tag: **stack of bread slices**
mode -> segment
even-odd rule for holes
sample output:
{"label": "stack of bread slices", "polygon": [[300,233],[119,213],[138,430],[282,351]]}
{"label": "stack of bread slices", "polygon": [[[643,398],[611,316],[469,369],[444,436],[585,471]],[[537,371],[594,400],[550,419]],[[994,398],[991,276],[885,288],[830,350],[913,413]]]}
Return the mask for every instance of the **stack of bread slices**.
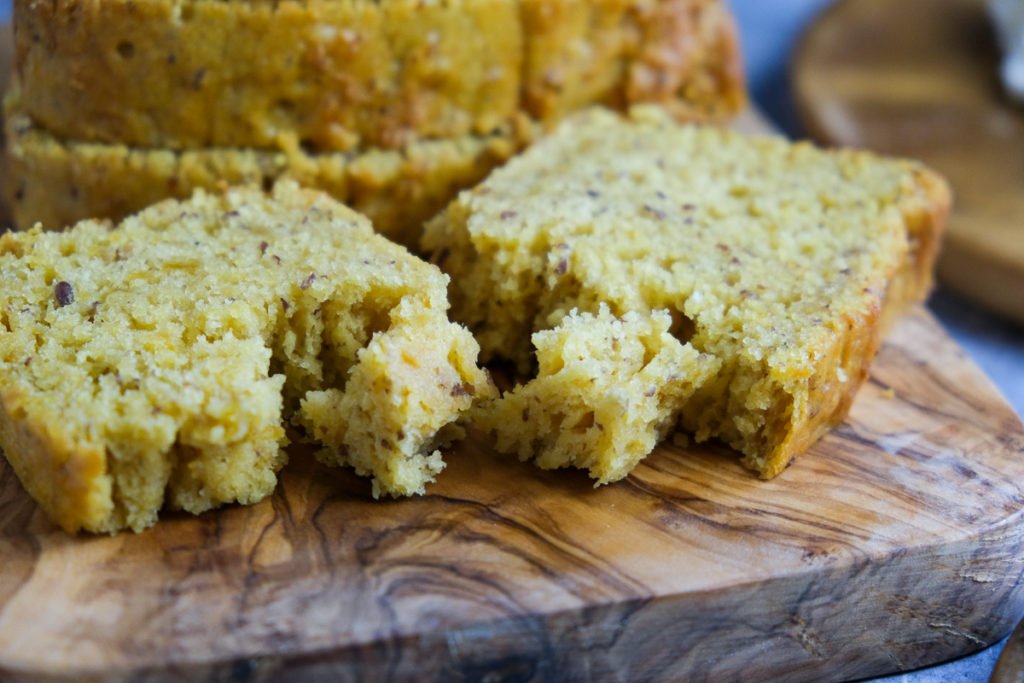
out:
{"label": "stack of bread slices", "polygon": [[6,101],[10,172],[9,196],[17,226],[25,229],[37,221],[52,229],[98,215],[118,219],[165,197],[187,198],[194,189],[241,183],[270,185],[283,176],[325,191],[371,218],[379,232],[409,244],[416,242],[423,221],[566,114],[596,102],[621,109],[638,102],[662,103],[680,120],[723,120],[741,108],[744,99],[735,28],[723,0],[467,0],[460,2],[310,0],[306,1],[210,0],[17,0],[14,4],[16,82]]}

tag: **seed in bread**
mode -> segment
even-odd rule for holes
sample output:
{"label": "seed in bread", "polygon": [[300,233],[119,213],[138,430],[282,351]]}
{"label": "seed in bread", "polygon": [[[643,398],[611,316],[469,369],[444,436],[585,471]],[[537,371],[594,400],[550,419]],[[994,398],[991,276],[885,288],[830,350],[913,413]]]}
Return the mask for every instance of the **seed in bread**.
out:
{"label": "seed in bread", "polygon": [[751,138],[725,129],[678,125],[660,110],[642,107],[625,120],[607,111],[593,111],[569,121],[472,190],[464,192],[427,229],[423,245],[453,278],[453,315],[474,330],[485,358],[506,357],[527,370],[531,360],[530,334],[558,326],[572,309],[594,313],[605,303],[614,315],[670,311],[678,337],[720,361],[721,369],[700,386],[678,413],[683,427],[700,439],[719,438],[744,453],[746,464],[765,477],[774,476],[845,415],[876,351],[885,320],[927,293],[936,250],[951,199],[945,182],[921,165],[850,151],[829,152],[775,138]]}
{"label": "seed in bread", "polygon": [[[152,524],[163,506],[198,513],[227,502],[253,503],[270,494],[285,458],[285,420],[293,415],[324,443],[326,461],[350,465],[374,479],[375,494],[418,494],[443,465],[434,445],[439,432],[469,408],[474,394],[486,396],[490,384],[475,364],[478,347],[466,329],[447,321],[446,276],[374,232],[368,220],[322,194],[280,182],[270,196],[254,189],[232,189],[220,196],[200,192],[186,202],[164,201],[117,225],[88,220],[62,233],[9,233],[0,238],[0,446],[25,487],[54,520],[69,531],[140,530]],[[307,409],[324,391],[341,399],[322,411]]]}

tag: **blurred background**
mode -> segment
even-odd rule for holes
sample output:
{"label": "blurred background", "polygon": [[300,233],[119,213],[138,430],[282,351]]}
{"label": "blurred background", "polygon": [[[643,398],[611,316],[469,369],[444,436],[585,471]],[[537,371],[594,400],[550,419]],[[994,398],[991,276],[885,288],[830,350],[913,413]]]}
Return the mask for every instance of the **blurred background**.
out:
{"label": "blurred background", "polygon": [[837,0],[730,0],[740,25],[745,64],[752,98],[765,113],[791,137],[800,137],[802,133],[794,105],[788,67],[791,55],[804,29],[821,12]]}
{"label": "blurred background", "polygon": [[[791,60],[800,38],[820,13],[836,0],[730,0],[740,23],[750,91],[757,106],[788,135],[801,138],[805,134],[794,103],[794,88],[791,76]],[[939,285],[929,305],[950,332],[995,382],[1019,413],[1024,413],[1024,326],[988,312],[984,308]],[[988,680],[1002,644],[968,658],[929,669],[879,680],[919,683],[951,683]],[[11,0],[0,0],[0,21],[9,21]],[[1023,215],[1008,215],[1005,219],[1021,225]],[[1024,290],[1008,294],[1024,302]],[[900,5],[905,0],[889,0],[890,7]],[[1006,150],[1018,156],[1020,150]],[[937,7],[943,0],[934,0]]]}

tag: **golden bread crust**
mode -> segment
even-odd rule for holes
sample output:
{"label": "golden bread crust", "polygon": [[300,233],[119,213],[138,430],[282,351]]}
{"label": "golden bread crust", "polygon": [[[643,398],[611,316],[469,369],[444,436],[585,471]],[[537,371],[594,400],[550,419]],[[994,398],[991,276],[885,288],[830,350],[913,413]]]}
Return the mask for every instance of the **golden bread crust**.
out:
{"label": "golden bread crust", "polygon": [[111,482],[106,473],[106,454],[102,448],[94,444],[69,442],[65,433],[51,428],[57,421],[28,420],[23,406],[23,394],[17,388],[6,386],[0,389],[0,446],[13,470],[30,494],[57,524],[69,531],[86,528],[98,531],[113,531],[109,522],[112,513]]}
{"label": "golden bread crust", "polygon": [[740,110],[744,100],[735,27],[723,0],[598,0],[475,0],[447,3],[311,0],[278,2],[191,0],[17,0],[14,7],[17,73],[24,84],[24,111],[59,138],[152,148],[253,147],[331,151],[403,148],[419,140],[484,135],[525,118],[550,123],[572,110],[597,101],[622,107],[635,102],[661,102],[685,118],[723,118]]}

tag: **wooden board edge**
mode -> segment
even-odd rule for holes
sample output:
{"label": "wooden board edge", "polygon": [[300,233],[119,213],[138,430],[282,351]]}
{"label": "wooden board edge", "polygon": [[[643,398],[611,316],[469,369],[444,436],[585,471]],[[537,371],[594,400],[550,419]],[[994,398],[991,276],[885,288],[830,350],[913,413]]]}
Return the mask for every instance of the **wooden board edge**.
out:
{"label": "wooden board edge", "polygon": [[[1024,571],[1017,558],[1024,556],[1024,509],[1012,517],[954,545],[929,546],[916,553],[894,556],[879,565],[874,557],[829,568],[824,577],[819,569],[729,589],[595,606],[541,615],[526,615],[415,636],[386,638],[373,643],[283,655],[273,653],[218,660],[95,671],[87,669],[60,671],[0,663],[0,679],[5,681],[140,680],[321,680],[354,681],[478,680],[485,674],[503,680],[700,679],[816,681],[853,679],[912,669],[975,652],[1005,637],[1024,614]],[[947,580],[936,583],[918,575],[923,562],[940,568]],[[834,610],[835,603],[858,602],[868,608],[856,614]],[[789,665],[771,666],[760,661],[767,647]],[[828,633],[862,633],[856,640],[829,638]],[[843,586],[843,595],[823,590],[829,586]],[[708,614],[726,615],[709,625]],[[1005,570],[1017,565],[1016,578]]]}

